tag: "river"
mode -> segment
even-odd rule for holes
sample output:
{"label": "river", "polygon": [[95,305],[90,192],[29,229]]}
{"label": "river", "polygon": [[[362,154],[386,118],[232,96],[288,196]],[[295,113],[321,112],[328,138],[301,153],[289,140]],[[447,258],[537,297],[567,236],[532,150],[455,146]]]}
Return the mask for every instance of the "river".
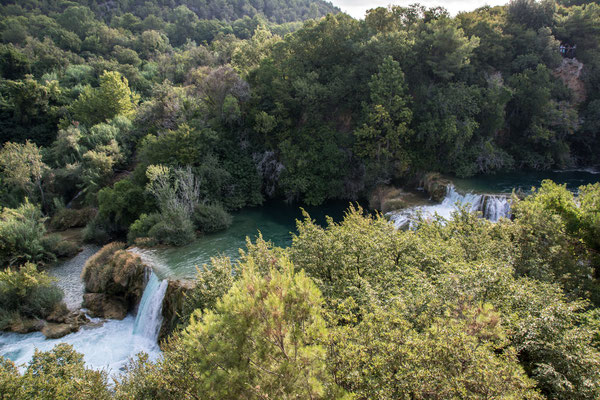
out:
{"label": "river", "polygon": [[[146,262],[153,266],[155,273],[150,276],[136,315],[129,315],[122,321],[106,321],[94,320],[95,324],[82,328],[79,332],[68,335],[60,339],[48,340],[40,333],[23,334],[9,333],[0,333],[0,355],[7,357],[22,366],[30,360],[36,348],[45,351],[63,342],[73,345],[76,350],[82,353],[88,366],[106,370],[112,375],[118,375],[130,358],[140,351],[145,351],[154,359],[161,355],[156,340],[161,320],[160,312],[166,287],[165,278],[189,278],[194,276],[197,267],[210,262],[210,258],[221,255],[238,258],[239,249],[245,246],[246,236],[255,239],[260,232],[264,239],[272,241],[276,246],[290,246],[297,219],[302,219],[302,213],[298,205],[287,205],[281,202],[268,202],[261,207],[243,210],[234,214],[232,226],[226,231],[204,236],[191,244],[180,248],[166,248],[146,250],[136,249]],[[436,213],[448,218],[457,203],[468,205],[475,211],[479,207],[492,221],[509,213],[506,194],[517,188],[527,191],[533,186],[539,186],[542,180],[550,178],[560,183],[565,183],[569,189],[574,191],[581,185],[600,181],[600,175],[595,171],[556,171],[558,172],[506,174],[462,180],[454,179],[455,184],[442,203],[437,204],[432,202],[388,216],[397,225],[403,225],[402,218],[412,218],[417,213],[432,215]],[[98,248],[87,246],[78,256],[59,265],[51,273],[59,279],[59,284],[65,292],[65,300],[71,309],[80,307],[83,288],[79,275],[85,262]],[[341,221],[349,202],[333,202],[319,207],[305,207],[311,217],[321,224],[326,223],[326,214],[336,221]]]}

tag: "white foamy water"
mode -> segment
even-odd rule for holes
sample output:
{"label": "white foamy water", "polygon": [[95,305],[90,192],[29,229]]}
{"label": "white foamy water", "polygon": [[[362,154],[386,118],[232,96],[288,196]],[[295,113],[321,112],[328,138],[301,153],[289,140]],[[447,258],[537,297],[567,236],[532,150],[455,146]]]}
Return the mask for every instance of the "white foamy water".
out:
{"label": "white foamy water", "polygon": [[151,360],[158,358],[161,352],[157,342],[157,338],[162,320],[161,312],[162,304],[168,281],[159,281],[153,272],[146,286],[139,309],[137,317],[129,315],[123,320],[108,320],[103,323],[99,318],[92,321],[99,326],[84,326],[78,332],[70,334],[60,339],[47,339],[39,332],[27,334],[7,333],[0,334],[0,356],[7,357],[21,367],[27,364],[31,359],[35,350],[48,351],[61,342],[72,345],[77,352],[82,353],[87,366],[91,368],[105,370],[112,376],[118,375],[128,361],[138,353],[143,351],[149,354]]}
{"label": "white foamy water", "polygon": [[87,366],[91,368],[105,370],[111,375],[117,375],[131,357],[142,351],[148,353],[152,359],[156,359],[160,354],[160,350],[155,340],[151,340],[133,333],[135,317],[131,315],[122,320],[109,320],[100,326],[95,327],[91,326],[82,327],[79,331],[59,339],[45,339],[44,335],[39,332],[28,334],[5,333],[0,335],[0,355],[8,358],[20,366],[27,364],[31,359],[36,349],[43,351],[50,351],[56,344],[65,343],[72,345],[77,352],[82,353]]}
{"label": "white foamy water", "polygon": [[419,214],[426,219],[431,218],[437,215],[446,219],[450,219],[453,213],[457,208],[457,204],[467,207],[470,212],[481,212],[483,217],[494,222],[498,221],[502,217],[506,218],[510,216],[510,199],[504,195],[475,194],[471,192],[464,194],[457,192],[454,186],[449,186],[447,195],[440,204],[419,206],[391,212],[386,214],[398,229],[412,226],[416,221]]}
{"label": "white foamy water", "polygon": [[163,301],[168,285],[168,281],[164,280],[160,281],[156,275],[152,273],[148,281],[139,306],[138,314],[135,321],[133,333],[137,335],[156,342],[162,323],[162,309]]}

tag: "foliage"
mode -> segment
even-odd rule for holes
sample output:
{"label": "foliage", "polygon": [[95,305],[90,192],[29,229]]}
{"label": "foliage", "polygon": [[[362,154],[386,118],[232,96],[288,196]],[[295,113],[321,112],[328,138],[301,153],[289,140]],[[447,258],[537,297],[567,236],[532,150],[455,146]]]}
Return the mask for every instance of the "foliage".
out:
{"label": "foliage", "polygon": [[154,206],[152,199],[146,194],[144,188],[138,185],[131,179],[124,179],[115,183],[112,188],[110,187],[103,188],[98,194],[98,214],[94,222],[105,227],[109,234],[126,231],[133,222],[137,219],[140,214],[153,210]]}
{"label": "foliage", "polygon": [[195,240],[196,236],[195,235],[194,227],[189,215],[184,212],[180,209],[176,209],[165,213],[161,213],[158,222],[149,229],[147,236],[156,240],[157,242],[176,246],[182,246]]}
{"label": "foliage", "polygon": [[[50,263],[69,250],[45,234],[44,211],[56,227],[79,225],[84,218],[71,211],[97,206],[98,214],[86,227],[86,238],[102,242],[117,237],[146,243],[186,244],[196,237],[195,231],[208,232],[227,227],[231,217],[226,212],[263,202],[263,195],[317,205],[330,199],[357,199],[390,182],[407,183],[431,171],[466,176],[518,168],[544,170],[594,164],[600,160],[600,7],[593,2],[513,0],[507,6],[485,7],[453,17],[442,8],[394,6],[369,10],[364,21],[337,12],[336,7],[321,1],[4,1],[0,7],[0,261],[3,266]],[[200,272],[182,317],[195,315],[186,331],[178,333],[165,345],[164,359],[153,365],[143,356],[133,363],[113,394],[119,398],[335,398],[346,393],[356,398],[551,398],[551,399],[599,399],[599,370],[597,305],[600,301],[598,185],[581,188],[576,198],[564,188],[547,182],[525,199],[513,199],[513,221],[502,220],[495,225],[460,210],[450,222],[435,219],[418,225],[416,231],[398,232],[381,216],[364,216],[361,209],[351,209],[343,222],[321,227],[307,219],[301,222],[291,249],[278,249],[261,239],[250,245],[235,267],[229,260],[213,260],[213,266]],[[84,369],[81,358],[64,347],[49,355],[37,356],[32,371],[19,378],[9,362],[0,361],[0,391],[35,398],[105,398],[108,396],[105,376]],[[44,283],[32,266],[2,272],[28,291],[26,312],[3,310],[0,320],[40,317],[58,297],[50,285],[39,291],[26,282],[25,272]],[[136,266],[121,248],[87,273],[98,281],[119,265]],[[584,64],[576,74],[567,70],[580,65],[562,58],[559,45],[577,45],[576,58]]]}
{"label": "foliage", "polygon": [[129,228],[128,232],[127,237],[129,243],[136,243],[136,240],[142,238],[148,238],[150,229],[161,221],[162,219],[161,215],[157,213],[148,214],[142,213],[137,220],[134,221]]}
{"label": "foliage", "polygon": [[202,232],[207,233],[217,232],[218,231],[227,229],[232,224],[232,218],[219,203],[215,204],[199,204],[195,206],[193,213],[193,219],[196,229]]}
{"label": "foliage", "polygon": [[179,318],[184,327],[188,325],[192,314],[197,310],[201,312],[210,310],[214,310],[218,302],[231,288],[235,280],[234,274],[236,267],[232,264],[230,259],[223,257],[211,259],[211,264],[202,266],[197,268],[197,272],[194,281],[195,287],[185,293],[185,297],[183,310]]}
{"label": "foliage", "polygon": [[75,120],[79,121],[89,126],[106,121],[118,115],[130,116],[133,115],[138,98],[130,89],[127,78],[123,77],[119,72],[113,71],[105,71],[100,77],[100,87],[93,89],[90,87],[86,88],[81,94],[76,102],[72,105]]}
{"label": "foliage", "polygon": [[42,203],[44,199],[44,194],[42,186],[42,179],[48,166],[42,160],[42,156],[39,148],[33,143],[28,141],[24,144],[21,144],[9,142],[5,143],[0,152],[0,167],[4,182],[9,185],[18,188],[31,198],[35,198],[39,193]]}
{"label": "foliage", "polygon": [[77,400],[89,400],[93,399],[104,400],[112,398],[107,384],[108,380],[106,373],[86,368],[84,364],[83,356],[75,352],[71,346],[66,344],[58,344],[52,351],[42,352],[36,349],[33,357],[27,366],[23,375],[19,374],[13,364],[9,361],[0,357],[0,389],[8,389],[3,392],[7,399],[14,399],[25,398],[35,400],[55,399],[60,400],[72,399]]}
{"label": "foliage", "polygon": [[[0,115],[2,115],[0,142],[4,143],[8,141],[15,142],[23,142],[30,140],[40,145],[49,145],[55,137],[56,125],[59,121],[61,113],[65,100],[64,93],[55,77],[50,76],[43,82],[39,82],[31,75],[26,75],[20,80],[1,80],[0,85],[0,93],[3,100],[0,104]],[[47,67],[39,67],[45,71]],[[44,47],[45,43],[40,45]]]}
{"label": "foliage", "polygon": [[[53,285],[54,279],[49,276],[44,271],[40,272],[34,264],[28,263],[15,270],[10,268],[0,271],[0,314],[5,315],[11,313],[15,313],[21,318],[46,318],[62,300],[63,295],[62,290]],[[0,329],[6,329],[5,323],[12,322],[3,320],[3,325]]]}
{"label": "foliage", "polygon": [[74,228],[83,227],[95,217],[97,213],[97,210],[92,208],[77,209],[61,208],[52,218],[50,221],[50,227],[55,230],[64,230]]}
{"label": "foliage", "polygon": [[564,288],[566,292],[575,298],[579,297],[591,299],[597,305],[599,300],[600,290],[598,283],[598,252],[600,247],[596,238],[598,215],[597,201],[600,188],[598,184],[581,187],[581,195],[578,199],[562,185],[556,184],[550,181],[544,181],[540,188],[522,201],[515,201],[513,212],[516,218],[518,229],[515,241],[520,248],[520,261],[517,266],[519,272],[545,282],[559,282]]}
{"label": "foliage", "polygon": [[15,209],[3,208],[0,214],[0,263],[3,267],[19,265],[28,262],[39,264],[51,263],[56,260],[55,256],[48,245],[44,240],[46,229],[44,224],[45,220],[42,216],[39,207],[35,206],[27,201]]}
{"label": "foliage", "polygon": [[[298,225],[299,231],[290,250],[293,261],[311,275],[323,291],[335,325],[339,331],[332,353],[342,388],[360,393],[359,397],[369,398],[376,389],[394,398],[394,390],[419,390],[419,381],[411,381],[413,376],[428,376],[443,355],[437,354],[427,361],[416,361],[405,374],[398,370],[397,363],[382,356],[404,353],[409,359],[412,348],[422,349],[414,357],[428,357],[423,348],[438,349],[444,345],[416,345],[410,338],[412,328],[417,333],[414,340],[441,340],[443,344],[454,342],[453,352],[463,348],[473,357],[473,365],[485,363],[486,367],[475,367],[478,372],[495,370],[494,376],[510,375],[514,381],[499,380],[484,389],[513,392],[522,391],[520,396],[537,397],[523,371],[536,381],[535,385],[549,398],[592,398],[597,395],[592,388],[599,377],[592,366],[599,362],[599,353],[592,345],[593,331],[587,325],[579,323],[585,303],[569,301],[557,286],[517,276],[521,262],[519,241],[513,241],[519,222],[503,221],[495,224],[472,215],[465,210],[459,211],[451,221],[425,222],[414,231],[397,231],[381,217],[362,216],[361,211],[351,209],[342,223],[322,228],[307,218]],[[447,377],[453,384],[444,389],[446,384],[441,374],[432,379],[441,379],[434,385],[428,379],[426,388],[440,388],[441,398],[452,396],[447,390],[455,390],[463,377]],[[467,336],[454,336],[451,329],[465,323],[463,319],[475,318],[480,327],[458,328],[457,332],[468,332]],[[388,378],[363,372],[352,376],[349,371],[381,371],[380,365],[393,367]],[[475,342],[481,352],[488,342],[487,354],[468,351],[469,335],[483,335]],[[448,359],[439,365],[444,374],[452,372],[446,367],[454,362]],[[379,346],[362,352],[362,346]],[[400,389],[405,382],[410,389]],[[477,391],[476,386],[468,385],[469,389]],[[550,247],[565,246],[557,242]],[[407,353],[401,352],[405,344]]]}
{"label": "foliage", "polygon": [[[146,397],[151,393],[158,398],[173,396],[195,397],[201,395],[211,398],[240,397],[255,399],[267,397],[288,398],[339,398],[341,393],[335,389],[325,365],[325,343],[327,332],[320,305],[322,300],[317,288],[303,272],[296,272],[287,258],[276,260],[268,276],[262,276],[256,269],[251,258],[241,266],[241,276],[213,310],[207,310],[201,315],[199,311],[193,316],[190,324],[177,340],[169,344],[170,350],[156,369],[150,369],[149,382],[155,382],[154,391],[146,391]],[[131,385],[131,375],[118,390],[126,392],[137,389]],[[135,370],[148,368],[138,366]],[[134,391],[140,399],[140,392]]]}
{"label": "foliage", "polygon": [[370,179],[384,182],[397,175],[402,175],[410,163],[408,156],[407,148],[412,133],[409,127],[412,117],[412,112],[408,106],[406,96],[406,87],[403,74],[398,63],[388,56],[379,68],[379,72],[372,77],[369,83],[371,102],[367,112],[367,123],[354,132],[356,139],[356,153],[371,161],[369,173],[376,177]]}

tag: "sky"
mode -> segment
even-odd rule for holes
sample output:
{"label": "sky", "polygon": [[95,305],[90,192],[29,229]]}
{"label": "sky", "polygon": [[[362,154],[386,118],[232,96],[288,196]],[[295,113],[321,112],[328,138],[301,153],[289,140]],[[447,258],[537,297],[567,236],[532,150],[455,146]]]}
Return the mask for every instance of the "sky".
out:
{"label": "sky", "polygon": [[427,7],[444,6],[453,16],[460,11],[470,11],[485,5],[493,6],[506,4],[509,0],[419,0],[356,0],[330,0],[334,5],[339,7],[343,11],[356,18],[364,18],[366,10],[382,6],[386,7],[391,4],[394,5],[407,6],[415,3],[419,3]]}

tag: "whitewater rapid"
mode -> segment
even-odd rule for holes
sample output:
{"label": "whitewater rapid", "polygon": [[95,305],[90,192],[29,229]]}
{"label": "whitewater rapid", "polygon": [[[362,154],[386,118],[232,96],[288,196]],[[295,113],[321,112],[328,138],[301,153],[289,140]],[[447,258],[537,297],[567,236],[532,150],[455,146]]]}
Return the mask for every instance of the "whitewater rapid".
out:
{"label": "whitewater rapid", "polygon": [[77,352],[82,353],[87,366],[95,369],[107,371],[111,376],[116,376],[138,352],[146,352],[151,360],[156,360],[161,353],[157,340],[162,320],[162,304],[168,284],[166,280],[161,280],[152,272],[149,277],[138,310],[137,316],[129,314],[124,320],[110,320],[92,319],[91,323],[82,327],[78,332],[70,334],[60,339],[46,339],[43,334],[39,332],[27,334],[7,333],[0,333],[0,356],[8,358],[22,368],[32,359],[35,349],[42,351],[50,351],[56,344],[65,343],[72,345]]}
{"label": "whitewater rapid", "polygon": [[446,219],[450,219],[452,215],[456,210],[458,205],[465,207],[471,212],[480,212],[483,218],[496,222],[501,218],[506,218],[510,217],[510,199],[508,195],[498,194],[479,194],[470,192],[463,194],[458,192],[454,186],[449,185],[446,196],[440,204],[417,206],[387,213],[386,215],[394,224],[399,229],[410,227],[418,220],[419,215],[425,219],[432,218],[437,215]]}

